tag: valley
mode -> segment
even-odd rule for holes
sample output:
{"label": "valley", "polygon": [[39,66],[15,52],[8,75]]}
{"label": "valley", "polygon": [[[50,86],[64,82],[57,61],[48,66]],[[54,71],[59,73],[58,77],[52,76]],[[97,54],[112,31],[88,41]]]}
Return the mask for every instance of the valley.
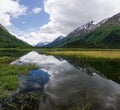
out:
{"label": "valley", "polygon": [[[97,22],[92,21],[85,24],[77,28],[71,32],[66,36],[60,36],[56,38],[51,42],[40,42],[33,46],[11,34],[4,26],[0,25],[0,110],[119,110],[120,108],[120,45],[120,23],[119,16],[120,18],[120,13],[119,13],[109,18],[96,23]],[[31,34],[34,35],[34,33]]]}

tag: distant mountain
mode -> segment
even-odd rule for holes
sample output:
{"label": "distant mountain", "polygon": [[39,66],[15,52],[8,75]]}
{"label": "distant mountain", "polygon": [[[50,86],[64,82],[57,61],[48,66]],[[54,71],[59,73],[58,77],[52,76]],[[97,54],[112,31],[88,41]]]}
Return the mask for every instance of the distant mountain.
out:
{"label": "distant mountain", "polygon": [[58,41],[60,42],[54,43],[56,44],[52,46],[55,47],[77,47],[98,48],[120,48],[120,13],[116,15],[113,16],[113,17],[100,21],[102,22],[96,23],[93,21],[90,22],[80,27],[79,27],[62,39]]}
{"label": "distant mountain", "polygon": [[46,46],[49,42],[39,42],[39,43],[34,46],[36,47],[42,47]]}
{"label": "distant mountain", "polygon": [[61,35],[61,36],[58,37],[52,42],[55,43],[63,39],[65,37]]}
{"label": "distant mountain", "polygon": [[97,29],[95,28],[99,26],[95,24],[97,23],[95,21],[91,21],[87,23],[88,24],[83,25],[80,27],[79,27],[69,34],[68,33],[67,37],[71,37],[76,36],[83,35],[94,30],[95,29]]}
{"label": "distant mountain", "polygon": [[6,31],[8,32],[8,31],[4,26],[0,24],[0,28],[1,28]]}
{"label": "distant mountain", "polygon": [[80,36],[79,38],[80,35],[82,39],[82,36],[86,35],[85,34],[90,32],[94,30],[98,27],[96,24],[96,22],[92,21],[88,22],[87,24],[83,25],[80,27],[79,27],[72,32],[67,35],[68,36],[61,38],[63,39],[60,39],[56,42],[56,38],[55,40],[55,41],[54,41],[51,43],[45,46],[50,47],[61,47],[68,43],[75,42],[73,41],[79,40]]}
{"label": "distant mountain", "polygon": [[46,46],[45,44],[45,47],[51,47],[55,46],[58,42],[62,40],[64,37],[62,35],[58,37],[50,43],[49,42]]}
{"label": "distant mountain", "polygon": [[9,33],[9,32],[5,27],[0,24],[0,48],[18,48],[16,47],[20,48],[19,47],[23,48],[28,47],[32,47],[30,45],[16,38],[16,37]]}

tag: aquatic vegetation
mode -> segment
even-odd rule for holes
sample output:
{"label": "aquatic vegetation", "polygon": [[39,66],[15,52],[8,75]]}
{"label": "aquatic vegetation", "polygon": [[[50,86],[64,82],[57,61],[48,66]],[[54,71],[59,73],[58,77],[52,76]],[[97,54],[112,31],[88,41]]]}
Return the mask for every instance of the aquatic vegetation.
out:
{"label": "aquatic vegetation", "polygon": [[0,48],[0,57],[6,57],[4,56],[11,57],[20,57],[30,51],[32,51],[28,49],[24,49],[20,50],[22,49],[17,49],[13,48],[12,50],[12,48],[10,49]]}
{"label": "aquatic vegetation", "polygon": [[54,55],[67,56],[72,56],[78,58],[99,58],[114,59],[120,59],[120,51],[118,50],[114,51],[116,50],[110,50],[112,51],[108,50],[97,50],[99,51],[95,50],[91,51],[93,50],[83,50],[81,51],[43,51],[43,53],[48,54]]}
{"label": "aquatic vegetation", "polygon": [[0,86],[1,84],[0,89],[0,98],[6,98],[8,94],[9,90],[10,91],[16,90],[19,86],[19,82],[18,75],[23,74],[27,74],[29,71],[38,68],[34,65],[28,65],[30,66],[24,65],[20,66],[12,65],[9,64],[10,62],[16,59],[17,58],[12,57],[14,58],[10,57],[0,57],[0,63],[1,61],[0,66]]}
{"label": "aquatic vegetation", "polygon": [[43,51],[43,53],[50,55],[58,56],[62,57],[67,60],[68,60],[69,63],[71,63],[77,67],[79,66],[80,67],[84,68],[89,67],[94,68],[104,75],[106,77],[115,81],[116,82],[120,83],[120,68],[119,70],[120,66],[120,51],[118,50],[97,50],[99,51],[93,50],[84,50],[80,51],[45,51],[47,52]]}
{"label": "aquatic vegetation", "polygon": [[3,107],[7,109],[8,108],[11,110],[35,110],[33,109],[38,110],[41,97],[41,93],[37,92],[38,93],[34,92],[27,92],[29,93],[17,94],[13,96],[12,95],[12,99],[7,101],[6,102],[4,106]]}

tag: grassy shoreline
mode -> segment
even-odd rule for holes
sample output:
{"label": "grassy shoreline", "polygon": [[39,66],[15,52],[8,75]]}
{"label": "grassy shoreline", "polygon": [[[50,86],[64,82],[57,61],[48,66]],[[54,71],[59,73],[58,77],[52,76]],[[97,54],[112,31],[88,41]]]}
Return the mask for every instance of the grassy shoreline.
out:
{"label": "grassy shoreline", "polygon": [[30,70],[32,70],[38,68],[34,65],[24,66],[26,65],[18,66],[14,65],[10,65],[11,62],[18,58],[19,57],[10,57],[4,56],[6,57],[1,56],[3,57],[0,57],[0,63],[1,61],[0,66],[0,99],[4,99],[8,97],[10,92],[17,90],[19,87],[19,78],[18,78],[20,74],[28,74]]}
{"label": "grassy shoreline", "polygon": [[93,58],[108,59],[120,59],[120,50],[115,50],[117,51],[113,50],[109,50],[105,51],[107,50],[101,50],[103,51],[99,50],[93,50],[95,51],[89,50],[75,51],[67,51],[63,50],[59,51],[52,51],[48,50],[50,51],[46,50],[44,50],[41,52],[48,55],[63,56],[69,56],[67,57],[72,56],[78,58]]}
{"label": "grassy shoreline", "polygon": [[49,55],[53,55],[59,57],[61,57],[66,60],[70,63],[74,65],[75,66],[84,67],[82,68],[90,67],[94,68],[100,72],[102,74],[109,79],[110,79],[118,83],[120,83],[120,68],[119,70],[120,66],[120,52],[119,50],[115,51],[110,50],[104,51],[106,50],[102,51],[94,51],[96,50],[92,51],[91,50],[87,51],[85,50],[79,51],[52,51],[48,50],[46,51],[42,51],[43,54]]}

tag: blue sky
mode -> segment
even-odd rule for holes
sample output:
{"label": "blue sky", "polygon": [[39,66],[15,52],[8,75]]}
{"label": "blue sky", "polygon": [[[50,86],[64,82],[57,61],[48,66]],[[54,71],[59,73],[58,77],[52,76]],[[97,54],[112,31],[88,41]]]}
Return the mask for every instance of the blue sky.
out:
{"label": "blue sky", "polygon": [[0,23],[4,26],[13,34],[18,38],[27,42],[32,45],[35,45],[40,42],[50,42],[54,40],[56,38],[61,35],[65,36],[78,27],[79,27],[84,24],[93,20],[98,22],[104,19],[112,16],[115,14],[120,13],[120,0],[70,0],[0,0]]}
{"label": "blue sky", "polygon": [[[21,0],[20,3],[26,6],[27,6],[28,9],[26,14],[25,16],[21,16],[17,19],[12,19],[11,21],[14,25],[14,26],[19,28],[23,30],[27,30],[32,28],[35,29],[33,28],[38,28],[42,26],[48,22],[49,20],[49,16],[48,14],[44,12],[43,7],[43,0]],[[42,8],[42,10],[38,13],[36,14],[32,12],[32,8],[33,9],[37,7]]]}

